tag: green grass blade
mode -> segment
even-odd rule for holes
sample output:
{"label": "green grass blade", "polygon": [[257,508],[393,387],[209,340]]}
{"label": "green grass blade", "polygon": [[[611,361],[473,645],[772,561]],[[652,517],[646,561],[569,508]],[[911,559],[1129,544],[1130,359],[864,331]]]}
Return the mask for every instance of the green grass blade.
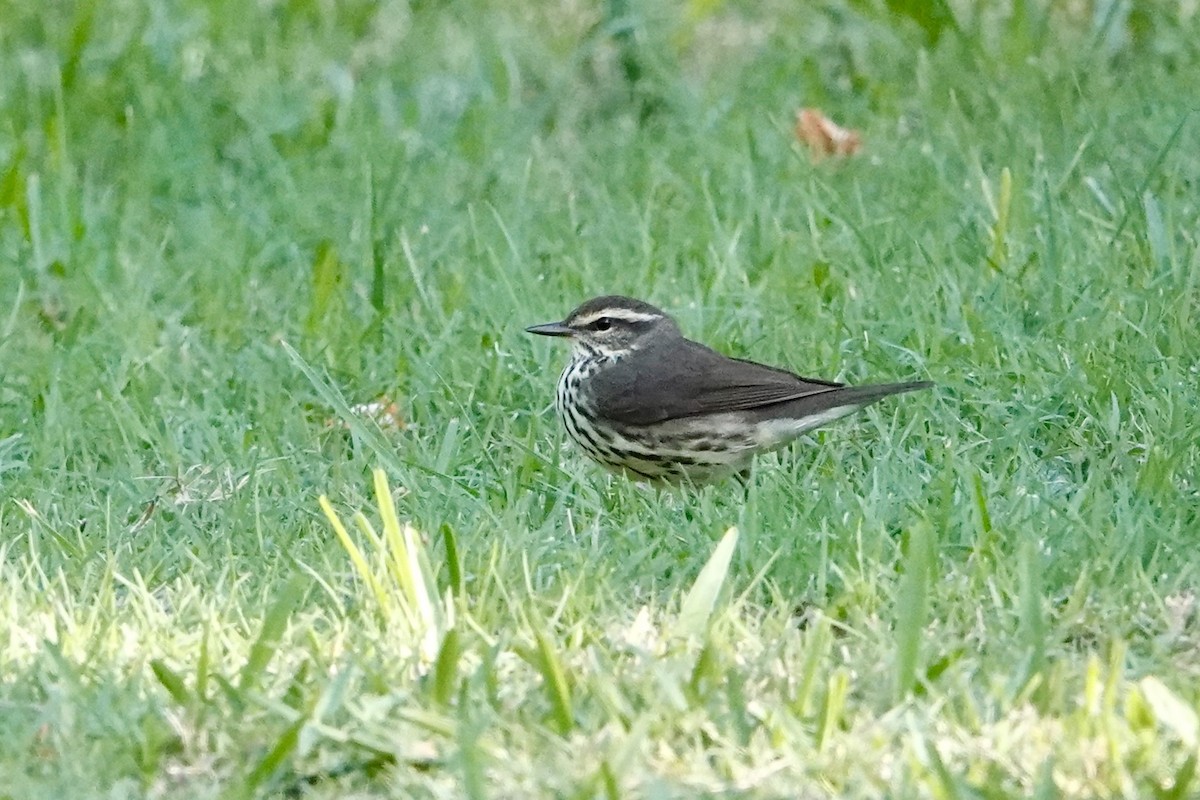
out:
{"label": "green grass blade", "polygon": [[182,706],[186,706],[190,703],[191,697],[183,680],[160,659],[151,659],[150,664],[152,672],[174,701]]}
{"label": "green grass blade", "polygon": [[990,512],[989,513],[986,491],[983,482],[982,474],[977,470],[973,475],[973,494],[976,506],[979,516],[981,531],[984,535],[984,538],[990,539],[990,534],[993,528]]}
{"label": "green grass blade", "polygon": [[458,548],[456,535],[452,527],[448,524],[444,524],[440,527],[446,555],[446,564],[450,589],[453,596],[461,601],[464,597],[464,590],[463,573]]}
{"label": "green grass blade", "polygon": [[338,389],[311,367],[299,353],[286,342],[280,342],[283,349],[320,397],[359,439],[368,444],[376,457],[398,475],[404,475],[411,469],[429,476],[440,478],[466,491],[458,496],[473,501],[481,508],[486,508],[472,491],[470,486],[460,479],[444,474],[425,465],[399,456],[394,445],[381,435],[377,425],[366,421],[362,415],[355,413]]}
{"label": "green grass blade", "polygon": [[992,230],[992,248],[988,263],[996,272],[1002,272],[1007,264],[1008,252],[1008,246],[1007,242],[1011,208],[1012,193],[1012,176],[1009,167],[1004,167],[1001,172],[999,193],[994,205],[995,220]]}
{"label": "green grass blade", "polygon": [[469,800],[483,800],[488,797],[485,765],[486,755],[479,742],[481,723],[476,722],[472,712],[473,706],[466,682],[464,682],[459,694],[458,707],[459,717],[454,733],[458,746],[462,793]]}
{"label": "green grass blade", "polygon": [[456,688],[458,675],[458,663],[462,652],[461,648],[460,635],[457,629],[452,628],[444,635],[434,667],[433,676],[433,691],[434,701],[441,706],[447,706],[454,695]]}
{"label": "green grass blade", "polygon": [[1196,796],[1187,792],[1195,779],[1197,764],[1197,755],[1194,751],[1186,759],[1176,772],[1169,789],[1164,789],[1159,796],[1162,800],[1182,800],[1188,797]]}
{"label": "green grass blade", "polygon": [[289,619],[303,597],[308,585],[308,578],[303,575],[295,575],[282,589],[264,617],[258,636],[251,647],[247,661],[240,672],[238,688],[243,693],[255,687],[266,666],[277,649]]}
{"label": "green grass blade", "polygon": [[1161,206],[1158,200],[1152,192],[1145,191],[1142,198],[1146,227],[1146,239],[1150,252],[1152,267],[1156,270],[1165,272],[1170,264],[1171,256],[1170,238],[1166,230]]}
{"label": "green grass blade", "polygon": [[308,719],[301,718],[287,727],[264,757],[260,760],[245,778],[242,787],[242,796],[248,798],[258,796],[258,789],[281,768],[297,748],[301,732]]}
{"label": "green grass blade", "polygon": [[211,641],[211,634],[210,621],[206,619],[203,627],[196,667],[195,698],[202,704],[208,702],[208,689],[211,667],[211,655],[210,651]]}
{"label": "green grass blade", "polygon": [[565,737],[575,725],[570,688],[566,672],[551,641],[540,627],[535,632],[537,647],[537,657],[534,663],[541,673],[545,690],[551,706],[551,716],[559,733]]}
{"label": "green grass blade", "polygon": [[1018,565],[1019,569],[1018,588],[1019,636],[1029,657],[1029,677],[1038,676],[1046,665],[1046,624],[1043,608],[1044,594],[1041,555],[1036,542],[1024,541],[1020,549]]}
{"label": "green grass blade", "polygon": [[926,524],[917,524],[910,532],[907,554],[904,560],[904,572],[896,599],[896,621],[895,625],[896,663],[894,682],[894,700],[899,703],[916,685],[921,643],[928,618],[928,612],[931,576],[934,560],[933,533]]}
{"label": "green grass blade", "polygon": [[321,691],[316,701],[312,706],[311,718],[312,722],[319,722],[338,712],[345,704],[346,695],[352,679],[358,676],[359,671],[355,668],[341,668],[337,672],[332,679]]}
{"label": "green grass blade", "polygon": [[[1143,179],[1137,190],[1137,197],[1145,194],[1180,137],[1190,118],[1192,111],[1189,109],[1182,114],[1177,124],[1162,146],[1158,151],[1153,161],[1145,172]],[[1110,248],[1116,243],[1124,232],[1132,217],[1134,208],[1133,204],[1129,203],[1108,243]]]}
{"label": "green grass blade", "polygon": [[318,244],[311,269],[311,282],[312,298],[309,311],[305,324],[305,331],[309,336],[313,336],[320,331],[328,318],[337,298],[337,291],[345,280],[345,270],[331,242],[323,241]]}

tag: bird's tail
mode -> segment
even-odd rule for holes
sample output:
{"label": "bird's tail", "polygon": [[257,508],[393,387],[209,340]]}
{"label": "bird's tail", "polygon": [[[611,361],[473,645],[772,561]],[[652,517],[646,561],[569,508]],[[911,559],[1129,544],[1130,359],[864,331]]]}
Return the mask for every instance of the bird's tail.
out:
{"label": "bird's tail", "polygon": [[802,433],[858,411],[867,406],[889,396],[933,387],[933,383],[926,381],[858,386],[836,386],[776,405],[755,410],[762,421],[771,423],[763,434],[773,442],[784,443]]}
{"label": "bird's tail", "polygon": [[933,381],[914,381],[910,382],[841,387],[815,397],[824,397],[830,405],[857,405],[861,407],[890,396],[934,387]]}

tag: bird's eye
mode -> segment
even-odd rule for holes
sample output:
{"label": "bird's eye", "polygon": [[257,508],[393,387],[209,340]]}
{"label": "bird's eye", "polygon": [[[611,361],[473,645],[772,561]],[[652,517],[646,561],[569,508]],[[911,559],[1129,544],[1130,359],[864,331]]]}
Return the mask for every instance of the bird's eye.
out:
{"label": "bird's eye", "polygon": [[594,322],[594,328],[599,331],[604,331],[608,330],[612,327],[613,321],[607,317],[601,317]]}

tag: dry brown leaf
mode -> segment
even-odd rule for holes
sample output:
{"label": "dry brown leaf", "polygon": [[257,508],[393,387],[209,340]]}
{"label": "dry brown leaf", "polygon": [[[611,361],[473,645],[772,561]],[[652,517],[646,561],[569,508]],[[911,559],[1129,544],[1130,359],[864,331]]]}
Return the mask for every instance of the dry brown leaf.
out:
{"label": "dry brown leaf", "polygon": [[856,130],[841,127],[815,108],[801,108],[797,113],[795,132],[798,140],[807,146],[814,161],[830,156],[845,157],[857,154],[861,148],[861,136]]}
{"label": "dry brown leaf", "polygon": [[[375,401],[350,405],[350,411],[357,416],[374,421],[381,428],[387,430],[404,430],[406,425],[397,403],[384,396]],[[346,428],[350,427],[342,420],[328,419],[325,423],[326,427],[337,427]]]}

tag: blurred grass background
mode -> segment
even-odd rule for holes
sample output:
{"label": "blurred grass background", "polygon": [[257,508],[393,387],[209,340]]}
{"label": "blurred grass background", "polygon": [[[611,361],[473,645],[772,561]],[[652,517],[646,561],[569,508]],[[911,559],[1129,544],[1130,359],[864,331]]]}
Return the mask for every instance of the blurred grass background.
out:
{"label": "blurred grass background", "polygon": [[[845,797],[1176,796],[1194,793],[1196,730],[1197,332],[1198,12],[1193,2],[568,2],[0,2],[0,709],[0,797],[417,796]],[[690,335],[728,352],[848,381],[932,378],[937,393],[886,405],[763,462],[747,493],[735,484],[661,494],[607,477],[564,448],[549,405],[565,353],[521,333],[604,291],[632,294],[669,309]],[[400,518],[420,532],[437,599],[456,611],[435,669],[413,650],[423,620],[400,595],[376,594],[318,511],[316,495],[374,517],[370,469],[385,465]],[[678,606],[729,525],[742,533],[704,630],[672,638]],[[860,156],[813,163],[791,130],[799,106],[817,106],[864,137]],[[348,417],[336,399],[394,399],[406,427],[381,431]]]}

